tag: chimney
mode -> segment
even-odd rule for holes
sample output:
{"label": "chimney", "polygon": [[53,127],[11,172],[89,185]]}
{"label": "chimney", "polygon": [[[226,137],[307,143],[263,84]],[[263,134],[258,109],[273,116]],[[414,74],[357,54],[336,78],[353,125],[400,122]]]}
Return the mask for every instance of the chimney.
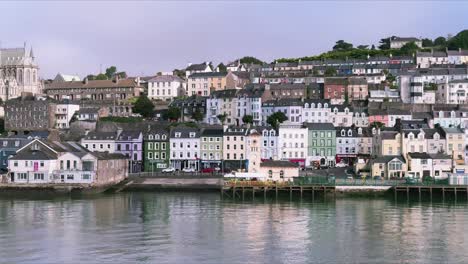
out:
{"label": "chimney", "polygon": [[86,76],[83,81],[83,84],[88,84],[88,79]]}

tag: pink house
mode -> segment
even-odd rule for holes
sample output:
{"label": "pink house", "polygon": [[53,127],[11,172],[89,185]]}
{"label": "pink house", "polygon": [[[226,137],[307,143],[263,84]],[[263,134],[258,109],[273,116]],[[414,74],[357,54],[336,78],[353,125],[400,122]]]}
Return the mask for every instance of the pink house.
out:
{"label": "pink house", "polygon": [[387,128],[389,125],[389,118],[388,114],[386,110],[377,110],[373,111],[369,111],[369,124],[371,124],[375,122],[379,122],[384,124]]}

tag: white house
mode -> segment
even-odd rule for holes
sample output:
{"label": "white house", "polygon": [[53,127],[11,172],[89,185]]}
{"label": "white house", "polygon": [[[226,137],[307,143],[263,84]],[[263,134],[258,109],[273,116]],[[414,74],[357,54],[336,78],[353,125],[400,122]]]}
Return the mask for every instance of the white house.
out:
{"label": "white house", "polygon": [[447,78],[445,81],[438,84],[437,91],[437,102],[447,104],[464,104],[468,102],[468,79],[461,80],[457,80],[449,81]]}
{"label": "white house", "polygon": [[116,141],[119,135],[119,131],[113,132],[100,132],[94,131],[86,134],[81,140],[81,145],[90,151],[107,152],[112,153],[116,153]]}
{"label": "white house", "polygon": [[161,76],[156,76],[148,81],[148,98],[155,100],[170,100],[175,97],[185,95],[185,81],[180,78],[180,77],[172,75],[159,75]]}
{"label": "white house", "polygon": [[394,37],[390,39],[390,48],[393,49],[399,49],[405,45],[405,44],[413,42],[420,48],[422,48],[422,42],[420,39],[413,37]]}
{"label": "white house", "polygon": [[352,159],[356,158],[359,151],[359,147],[360,139],[356,130],[350,127],[336,127],[336,154],[337,162],[349,163]]}
{"label": "white house", "polygon": [[350,106],[342,105],[332,105],[331,108],[331,120],[327,122],[332,122],[335,127],[339,126],[344,127],[350,127],[353,123],[353,114],[352,109]]}
{"label": "white house", "polygon": [[303,105],[301,122],[314,123],[326,123],[330,122],[331,111],[330,104],[330,100],[326,99],[310,99],[308,100],[304,100]]}
{"label": "white house", "polygon": [[184,75],[188,77],[194,73],[212,72],[213,71],[210,65],[210,62],[202,62],[204,63],[196,64],[189,63],[188,66],[185,71],[186,71],[186,75]]}
{"label": "white house", "polygon": [[55,124],[55,128],[62,129],[68,129],[70,126],[70,122],[75,114],[80,108],[79,104],[74,104],[67,101],[67,102],[58,103],[56,106],[55,111],[55,118],[56,122]]}
{"label": "white house", "polygon": [[279,128],[278,144],[278,148],[279,158],[283,160],[288,160],[301,166],[304,166],[307,156],[308,128],[301,125],[282,124]]}
{"label": "white house", "polygon": [[178,170],[181,170],[185,168],[192,168],[197,171],[199,170],[200,152],[200,132],[197,128],[183,127],[176,127],[171,130],[170,137],[170,158],[172,167]]}
{"label": "white house", "polygon": [[127,175],[127,161],[124,155],[103,153],[91,153],[80,145],[74,142],[61,142],[42,139],[35,139],[17,151],[15,155],[9,158],[9,168],[10,180],[12,183],[45,184],[63,183],[84,184],[95,184],[100,185],[116,183],[124,179]]}

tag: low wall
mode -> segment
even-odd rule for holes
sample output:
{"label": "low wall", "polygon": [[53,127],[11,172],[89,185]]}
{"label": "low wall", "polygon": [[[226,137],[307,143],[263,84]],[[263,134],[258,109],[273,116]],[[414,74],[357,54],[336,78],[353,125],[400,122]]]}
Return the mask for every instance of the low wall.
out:
{"label": "low wall", "polygon": [[224,180],[221,178],[192,178],[194,179],[186,178],[159,178],[148,178],[132,179],[133,182],[127,186],[124,190],[174,190],[178,191],[191,190],[196,190],[219,191],[224,184]]}

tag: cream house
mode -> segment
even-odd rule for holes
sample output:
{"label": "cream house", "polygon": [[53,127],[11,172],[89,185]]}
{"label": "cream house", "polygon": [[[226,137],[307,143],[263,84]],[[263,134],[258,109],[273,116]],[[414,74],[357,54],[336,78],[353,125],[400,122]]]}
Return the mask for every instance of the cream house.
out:
{"label": "cream house", "polygon": [[406,160],[400,155],[395,156],[382,156],[378,157],[371,162],[371,169],[372,177],[378,176],[387,179],[397,178],[401,178],[405,177],[407,169]]}
{"label": "cream house", "polygon": [[260,165],[260,172],[265,175],[267,180],[276,181],[292,181],[294,178],[299,176],[299,166],[296,164],[288,161],[269,160],[263,161]]}

